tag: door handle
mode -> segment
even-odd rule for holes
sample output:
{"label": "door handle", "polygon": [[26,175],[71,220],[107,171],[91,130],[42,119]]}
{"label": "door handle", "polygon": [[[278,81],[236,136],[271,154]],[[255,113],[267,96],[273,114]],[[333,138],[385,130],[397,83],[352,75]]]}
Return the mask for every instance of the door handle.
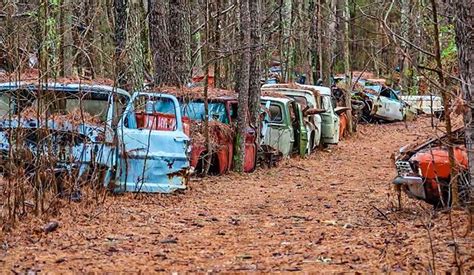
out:
{"label": "door handle", "polygon": [[174,141],[178,142],[182,142],[186,140],[186,138],[184,137],[174,137]]}

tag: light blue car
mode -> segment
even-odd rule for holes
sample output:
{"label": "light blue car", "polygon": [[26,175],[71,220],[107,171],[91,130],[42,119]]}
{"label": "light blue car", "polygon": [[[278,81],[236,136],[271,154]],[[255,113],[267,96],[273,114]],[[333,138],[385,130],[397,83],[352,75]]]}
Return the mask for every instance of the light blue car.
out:
{"label": "light blue car", "polygon": [[13,163],[23,162],[27,177],[34,177],[38,168],[38,163],[48,163],[43,169],[56,179],[73,179],[72,189],[80,189],[81,184],[89,184],[94,179],[115,192],[152,192],[169,193],[186,187],[190,166],[187,158],[189,139],[184,133],[179,103],[174,96],[155,93],[135,92],[132,97],[124,90],[109,86],[50,83],[41,86],[20,82],[18,83],[0,83],[0,172],[8,178]]}

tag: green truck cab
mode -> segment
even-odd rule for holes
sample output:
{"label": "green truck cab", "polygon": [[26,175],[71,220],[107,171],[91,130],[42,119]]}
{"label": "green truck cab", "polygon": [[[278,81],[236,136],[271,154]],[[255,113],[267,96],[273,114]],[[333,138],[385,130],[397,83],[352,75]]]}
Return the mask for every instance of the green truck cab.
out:
{"label": "green truck cab", "polygon": [[267,145],[279,151],[286,157],[294,154],[298,154],[303,157],[307,154],[308,138],[307,132],[301,107],[294,99],[280,95],[278,96],[262,96],[261,101],[262,107],[264,107],[266,111],[262,132],[263,136],[262,141],[262,145]]}

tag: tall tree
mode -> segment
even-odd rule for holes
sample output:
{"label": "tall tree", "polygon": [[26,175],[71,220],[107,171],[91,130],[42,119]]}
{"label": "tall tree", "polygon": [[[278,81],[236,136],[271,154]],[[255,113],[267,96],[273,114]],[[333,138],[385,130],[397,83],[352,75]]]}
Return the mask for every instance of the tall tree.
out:
{"label": "tall tree", "polygon": [[449,160],[451,168],[451,176],[450,189],[452,193],[452,201],[453,205],[458,205],[458,198],[457,169],[455,166],[455,160],[454,149],[452,145],[454,142],[452,135],[451,110],[451,97],[450,93],[446,90],[447,86],[446,77],[444,76],[443,67],[441,56],[441,48],[439,34],[439,23],[436,0],[430,0],[433,20],[434,48],[436,67],[436,72],[438,76],[438,83],[441,89],[441,93],[444,105],[445,110],[446,132],[450,146],[448,146],[448,152]]}
{"label": "tall tree", "polygon": [[319,0],[310,0],[309,4],[309,8],[310,28],[309,32],[310,40],[310,50],[311,66],[312,74],[311,78],[314,85],[320,77],[320,72],[319,59],[318,52],[319,52],[318,48],[320,44],[320,37],[318,34],[319,30],[318,25],[319,3],[318,5]]}
{"label": "tall tree", "polygon": [[[468,154],[470,182],[470,188],[469,209],[471,216],[474,211],[474,186],[473,182],[474,176],[474,121],[473,117],[474,111],[474,42],[474,7],[471,0],[457,0],[455,6],[455,23],[456,41],[458,56],[459,74],[459,78],[461,82],[461,90],[466,102],[466,108],[464,116],[466,146]],[[472,229],[472,215],[471,217],[471,231]]]}
{"label": "tall tree", "polygon": [[186,84],[190,76],[190,33],[188,13],[189,4],[187,0],[150,0],[150,33],[151,45],[154,63],[155,84],[160,85],[162,84],[169,85],[181,86]]}
{"label": "tall tree", "polygon": [[[349,0],[344,0],[344,17],[343,15],[344,21],[344,45],[343,49],[344,61],[345,75],[347,79],[347,85],[348,89],[346,89],[345,98],[345,103],[346,107],[351,107],[351,101],[352,81],[352,77],[350,57],[350,43],[349,39],[350,35],[349,34],[350,30],[349,27],[350,15]],[[352,118],[352,114],[351,110],[347,110],[346,114],[347,116],[347,128],[350,134],[353,132]]]}
{"label": "tall tree", "polygon": [[117,82],[119,86],[124,86],[127,81],[126,76],[127,65],[125,58],[126,51],[127,31],[127,23],[128,13],[127,8],[128,4],[128,0],[114,0],[115,29],[115,48],[116,46],[115,55],[115,60],[116,72],[115,74]]}
{"label": "tall tree", "polygon": [[251,23],[251,32],[250,30],[251,46],[249,75],[249,94],[250,122],[254,125],[258,125],[259,121],[258,122],[260,103],[260,80],[261,76],[260,59],[261,42],[260,25],[260,13],[261,5],[260,0],[251,0],[250,3],[250,18],[252,18]]}
{"label": "tall tree", "polygon": [[239,172],[244,171],[245,147],[245,138],[248,122],[249,103],[250,55],[250,51],[251,37],[250,33],[251,25],[250,19],[249,0],[241,0],[239,4],[240,10],[240,48],[242,52],[239,67],[239,77],[238,77],[235,90],[239,93],[238,102],[238,114],[237,131],[235,145],[234,169]]}

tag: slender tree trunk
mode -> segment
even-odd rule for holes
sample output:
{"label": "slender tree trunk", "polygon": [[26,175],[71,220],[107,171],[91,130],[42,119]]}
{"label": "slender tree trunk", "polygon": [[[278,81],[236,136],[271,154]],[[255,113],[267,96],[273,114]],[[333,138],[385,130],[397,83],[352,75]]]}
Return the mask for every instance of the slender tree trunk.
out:
{"label": "slender tree trunk", "polygon": [[128,14],[127,10],[128,0],[114,0],[115,29],[115,57],[116,75],[115,73],[116,80],[119,86],[123,87],[128,81],[126,77],[127,66],[125,57],[126,53],[127,31],[127,24]]}
{"label": "slender tree trunk", "polygon": [[458,51],[458,56],[459,74],[461,82],[461,89],[466,103],[466,107],[464,116],[465,130],[465,137],[469,163],[469,185],[470,195],[468,203],[468,209],[471,215],[469,231],[472,231],[472,216],[474,212],[474,186],[473,182],[474,176],[474,121],[473,117],[474,111],[474,33],[474,8],[471,0],[457,0],[455,6],[456,19],[455,23],[456,33],[456,43]]}
{"label": "slender tree trunk", "polygon": [[337,6],[338,0],[328,0],[328,17],[329,15],[328,31],[326,34],[329,44],[329,49],[328,47],[329,55],[329,72],[325,78],[325,85],[330,86],[331,84],[331,79],[334,73],[334,69],[338,53],[337,50],[337,28],[336,30],[337,22]]}
{"label": "slender tree trunk", "polygon": [[457,169],[455,165],[454,149],[453,148],[454,141],[452,137],[451,113],[450,109],[451,101],[451,97],[449,93],[446,89],[446,80],[443,73],[443,69],[441,57],[441,53],[439,37],[438,22],[437,6],[435,0],[430,0],[431,4],[432,11],[433,17],[434,39],[434,49],[435,53],[436,69],[438,76],[439,83],[441,86],[442,91],[441,92],[445,110],[446,132],[448,138],[449,144],[448,149],[448,153],[451,169],[451,179],[450,186],[452,201],[452,205],[455,206],[459,204],[458,198],[459,198],[458,194],[457,173]]}
{"label": "slender tree trunk", "polygon": [[[351,108],[351,98],[352,82],[352,78],[350,54],[349,27],[350,13],[349,4],[349,0],[344,0],[344,17],[343,15],[344,21],[344,61],[345,73],[347,80],[348,86],[347,84],[348,89],[346,90],[345,99],[345,106]],[[347,119],[347,128],[349,133],[353,134],[352,116],[352,112],[350,109],[346,111]]]}
{"label": "slender tree trunk", "polygon": [[400,21],[401,36],[404,38],[401,42],[401,51],[404,53],[399,55],[400,80],[402,88],[402,90],[408,90],[409,83],[409,79],[410,62],[408,54],[408,44],[404,41],[409,40],[409,28],[410,23],[409,18],[410,0],[401,0]]}
{"label": "slender tree trunk", "polygon": [[[319,18],[321,26],[325,29],[321,31],[321,50],[320,54],[321,58],[322,76],[323,84],[329,87],[332,69],[333,57],[334,52],[333,49],[333,37],[335,29],[334,15],[332,8],[332,2],[335,2],[335,0],[320,0],[321,6],[320,11],[322,15]],[[323,21],[323,17],[329,19]]]}
{"label": "slender tree trunk", "polygon": [[251,39],[250,67],[249,92],[250,123],[255,126],[258,126],[259,122],[258,117],[259,117],[260,101],[260,81],[261,75],[260,62],[261,64],[260,55],[260,46],[261,42],[260,27],[260,13],[261,5],[260,0],[251,0],[250,3],[251,31],[250,35]]}
{"label": "slender tree trunk", "polygon": [[251,41],[250,36],[250,30],[251,28],[250,21],[249,0],[240,0],[240,34],[241,42],[240,47],[242,50],[239,72],[240,70],[239,77],[236,84],[236,90],[239,94],[238,103],[238,119],[235,145],[234,171],[242,172],[244,167],[245,151],[245,138],[248,122],[249,87],[250,55],[250,45]]}
{"label": "slender tree trunk", "polygon": [[312,83],[315,84],[320,77],[319,68],[319,64],[318,49],[319,45],[318,26],[318,20],[319,6],[315,0],[311,0],[309,4],[309,18],[311,19],[309,37],[310,35],[310,53],[311,59],[312,79]]}
{"label": "slender tree trunk", "polygon": [[213,24],[212,23],[211,16],[211,5],[208,0],[205,0],[205,44],[203,50],[203,54],[205,62],[204,65],[204,114],[204,134],[207,151],[207,153],[204,157],[204,175],[207,175],[211,166],[212,156],[213,155],[210,137],[209,120],[209,103],[208,99],[209,77],[209,62],[212,58],[210,45],[212,39],[210,36],[210,29],[209,25]]}
{"label": "slender tree trunk", "polygon": [[73,50],[72,21],[72,12],[71,0],[61,0],[60,24],[61,32],[60,43],[60,62],[61,66],[60,75],[63,76],[69,76],[73,74],[73,69],[74,59]]}

